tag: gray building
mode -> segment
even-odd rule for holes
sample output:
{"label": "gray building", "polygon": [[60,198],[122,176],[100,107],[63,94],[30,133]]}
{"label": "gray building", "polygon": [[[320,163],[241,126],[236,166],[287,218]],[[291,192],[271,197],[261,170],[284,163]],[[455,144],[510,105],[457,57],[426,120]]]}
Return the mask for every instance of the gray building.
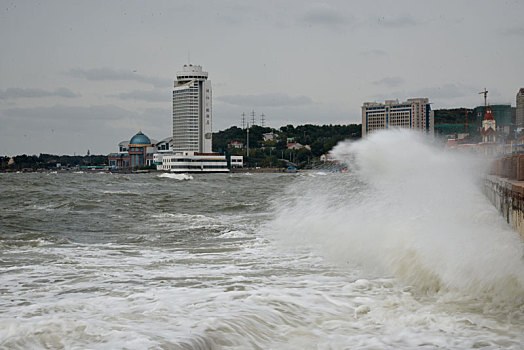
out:
{"label": "gray building", "polygon": [[211,83],[208,79],[208,72],[203,71],[201,66],[188,64],[190,65],[184,65],[182,72],[177,72],[173,93],[173,132],[172,151],[177,152],[183,152],[190,151],[200,153],[212,153],[212,100]]}
{"label": "gray building", "polygon": [[524,88],[521,88],[517,94],[516,97],[516,124],[518,129],[520,129],[524,128]]}

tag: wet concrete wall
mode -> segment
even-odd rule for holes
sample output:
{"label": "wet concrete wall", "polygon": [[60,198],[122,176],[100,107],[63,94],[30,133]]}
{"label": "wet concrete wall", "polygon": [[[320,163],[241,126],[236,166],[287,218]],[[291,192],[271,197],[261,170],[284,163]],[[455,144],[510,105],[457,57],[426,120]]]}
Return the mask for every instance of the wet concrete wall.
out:
{"label": "wet concrete wall", "polygon": [[524,154],[517,154],[514,155],[498,159],[494,161],[492,166],[491,173],[500,177],[518,181],[524,181]]}
{"label": "wet concrete wall", "polygon": [[[520,234],[521,238],[524,239],[524,182],[519,181],[492,175],[486,177],[484,188],[486,195],[516,232]],[[513,164],[509,163],[511,168]]]}

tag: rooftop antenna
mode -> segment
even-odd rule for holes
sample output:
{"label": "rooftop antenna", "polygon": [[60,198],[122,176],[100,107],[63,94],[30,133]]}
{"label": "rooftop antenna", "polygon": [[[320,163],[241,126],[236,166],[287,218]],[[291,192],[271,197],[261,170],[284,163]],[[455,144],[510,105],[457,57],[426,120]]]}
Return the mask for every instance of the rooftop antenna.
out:
{"label": "rooftop antenna", "polygon": [[265,127],[265,117],[264,113],[261,113],[260,120],[262,128],[263,127]]}
{"label": "rooftop antenna", "polygon": [[480,92],[479,93],[479,94],[483,94],[484,95],[485,107],[487,107],[487,96],[488,92],[485,87],[484,91]]}

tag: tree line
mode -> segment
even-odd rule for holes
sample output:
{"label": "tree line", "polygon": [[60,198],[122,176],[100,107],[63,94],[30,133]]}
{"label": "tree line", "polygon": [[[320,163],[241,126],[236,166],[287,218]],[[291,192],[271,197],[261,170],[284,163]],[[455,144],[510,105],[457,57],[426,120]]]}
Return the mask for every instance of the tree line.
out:
{"label": "tree line", "polygon": [[[107,155],[88,155],[84,156],[78,155],[73,156],[67,155],[61,155],[61,156],[49,154],[31,155],[22,154],[12,157],[0,156],[0,167],[3,171],[7,169],[20,171],[25,170],[32,170],[45,169],[47,170],[57,168],[58,163],[61,167],[70,168],[81,166],[99,166],[106,165],[108,161]],[[9,163],[12,158],[11,164]]]}
{"label": "tree line", "polygon": [[[249,166],[271,167],[278,166],[284,166],[290,163],[302,168],[317,162],[320,156],[327,153],[339,142],[343,140],[355,140],[361,138],[361,124],[337,125],[315,125],[309,124],[294,126],[290,124],[276,129],[254,125],[249,128],[249,157],[247,157],[247,130],[234,126],[227,129],[213,134],[213,149],[220,152],[225,152],[235,155],[243,155]],[[293,150],[287,148],[288,141],[300,144],[304,146],[308,145],[310,149],[304,148]],[[240,149],[230,146],[232,141],[242,142],[244,147]],[[263,134],[273,133],[274,140],[264,140]]]}
{"label": "tree line", "polygon": [[[249,158],[247,154],[247,130],[234,126],[224,130],[213,133],[213,150],[223,154],[243,155],[249,166],[272,167],[283,167],[292,164],[300,167],[304,167],[317,161],[321,155],[327,153],[339,142],[346,139],[355,140],[361,137],[361,124],[337,125],[316,125],[308,124],[296,126],[290,124],[277,129],[255,125],[249,128]],[[20,170],[55,169],[59,163],[61,167],[70,168],[81,166],[101,166],[109,164],[107,155],[59,155],[46,154],[32,155],[23,154],[12,157],[0,156],[0,170]],[[288,140],[305,146],[309,145],[310,149],[306,148],[291,150],[287,148]],[[230,147],[232,141],[237,141],[244,144],[244,148],[239,149]],[[275,139],[264,141],[263,134],[273,133]]]}

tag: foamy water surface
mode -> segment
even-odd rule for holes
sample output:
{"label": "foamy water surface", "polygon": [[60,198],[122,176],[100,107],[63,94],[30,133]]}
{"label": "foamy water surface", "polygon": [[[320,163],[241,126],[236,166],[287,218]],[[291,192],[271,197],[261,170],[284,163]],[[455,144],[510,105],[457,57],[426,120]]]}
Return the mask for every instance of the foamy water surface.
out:
{"label": "foamy water surface", "polygon": [[476,175],[482,174],[482,161],[442,151],[410,133],[382,133],[356,144],[340,144],[333,154],[350,165],[347,173],[310,172],[297,175],[268,174],[168,176],[76,173],[38,174],[1,174],[0,234],[0,348],[151,349],[472,349],[521,349],[524,342],[524,277],[523,244],[517,236],[482,195]]}

